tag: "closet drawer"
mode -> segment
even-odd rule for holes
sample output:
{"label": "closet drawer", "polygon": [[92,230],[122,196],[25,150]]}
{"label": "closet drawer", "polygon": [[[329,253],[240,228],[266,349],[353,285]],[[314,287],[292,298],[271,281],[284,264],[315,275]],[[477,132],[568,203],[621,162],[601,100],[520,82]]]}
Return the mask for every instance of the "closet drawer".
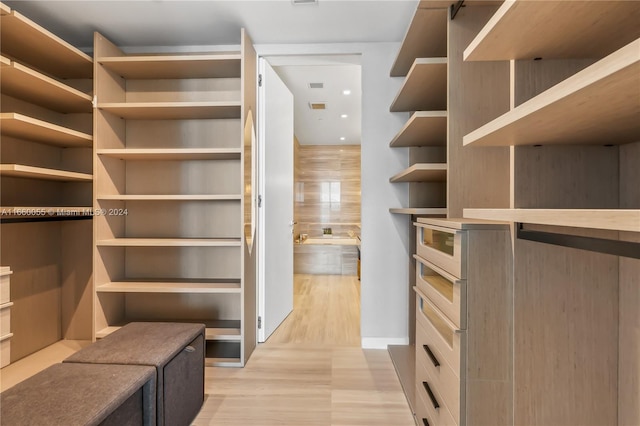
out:
{"label": "closet drawer", "polygon": [[414,287],[417,294],[416,303],[416,317],[417,323],[423,327],[416,326],[416,344],[421,346],[428,343],[433,353],[437,354],[439,362],[448,364],[458,378],[460,377],[461,365],[461,354],[466,344],[466,336],[465,332],[457,328],[442,314],[438,310],[418,288]]}
{"label": "closet drawer", "polygon": [[458,328],[466,329],[466,284],[466,280],[460,280],[428,261],[415,254],[416,264],[416,285]]}
{"label": "closet drawer", "polygon": [[461,402],[464,390],[461,386],[461,382],[459,378],[445,361],[440,361],[441,355],[434,352],[433,346],[433,342],[429,340],[425,331],[422,325],[417,324],[417,335],[420,335],[420,344],[416,340],[416,370],[423,368],[427,371],[432,380],[433,385],[438,391],[442,398],[442,402],[446,405],[453,417],[456,423],[460,424]]}
{"label": "closet drawer", "polygon": [[443,269],[458,278],[462,279],[466,278],[466,254],[463,249],[466,245],[466,232],[456,230],[418,223],[414,223],[417,229],[416,250],[417,254],[424,259]]}
{"label": "closet drawer", "polygon": [[416,385],[415,393],[416,411],[416,416],[419,422],[423,419],[427,419],[430,426],[439,426],[443,425],[448,426],[458,424],[447,407],[444,403],[441,395],[435,384],[433,379],[429,374],[425,368],[418,363],[416,366]]}
{"label": "closet drawer", "polygon": [[0,337],[10,334],[11,312],[11,307],[14,303],[11,302],[0,305]]}

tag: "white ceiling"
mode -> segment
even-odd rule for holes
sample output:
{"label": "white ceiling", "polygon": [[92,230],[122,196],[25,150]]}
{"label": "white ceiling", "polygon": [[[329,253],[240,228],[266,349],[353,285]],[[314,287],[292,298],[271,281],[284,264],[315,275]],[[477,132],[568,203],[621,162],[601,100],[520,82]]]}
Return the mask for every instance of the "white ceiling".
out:
{"label": "white ceiling", "polygon": [[[225,0],[209,1],[147,0],[125,1],[106,0],[44,1],[21,0],[4,2],[75,46],[88,50],[92,48],[94,31],[100,32],[116,44],[125,47],[150,47],[236,45],[240,44],[240,28],[245,27],[255,44],[296,44],[374,42],[401,42],[417,5],[417,0],[321,0],[316,4],[294,5],[291,0]],[[349,56],[337,57],[270,58],[271,63],[293,93],[295,101],[295,132],[301,144],[360,144],[360,125],[361,93],[359,57]],[[327,101],[326,111],[310,111],[307,105],[309,101]],[[324,82],[324,89],[308,89],[309,82]],[[342,90],[351,89],[351,95],[344,96]],[[341,118],[340,114],[348,114],[348,119]]]}

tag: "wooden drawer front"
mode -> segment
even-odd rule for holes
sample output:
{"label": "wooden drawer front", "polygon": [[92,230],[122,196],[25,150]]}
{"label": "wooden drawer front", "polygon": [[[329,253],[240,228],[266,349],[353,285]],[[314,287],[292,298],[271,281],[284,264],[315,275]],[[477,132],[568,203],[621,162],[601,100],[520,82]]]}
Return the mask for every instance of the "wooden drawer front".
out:
{"label": "wooden drawer front", "polygon": [[[416,317],[417,322],[422,328],[416,326],[416,345],[422,345],[428,343],[433,353],[437,356],[440,363],[444,362],[451,368],[457,377],[460,377],[461,365],[461,354],[466,342],[466,334],[462,331],[458,329],[444,317],[419,289],[415,288],[417,294]],[[419,334],[418,330],[423,330]]]}
{"label": "wooden drawer front", "polygon": [[416,249],[417,254],[424,259],[443,269],[458,278],[462,279],[466,278],[466,255],[463,251],[463,247],[466,247],[466,232],[420,224],[416,224],[417,228]]}
{"label": "wooden drawer front", "polygon": [[428,373],[433,382],[432,387],[435,387],[442,398],[442,402],[447,406],[456,423],[461,424],[461,402],[463,398],[464,389],[459,378],[453,371],[451,367],[444,361],[441,362],[432,348],[434,344],[428,340],[430,339],[423,337],[427,335],[422,325],[417,324],[417,334],[424,336],[420,339],[421,345],[416,340],[416,371],[423,367]]}
{"label": "wooden drawer front", "polygon": [[6,336],[6,335],[10,334],[11,312],[11,306],[14,304],[10,302],[0,306],[0,337]]}
{"label": "wooden drawer front", "polygon": [[0,305],[3,304],[8,303],[10,300],[10,276],[8,275],[2,275],[4,276],[0,276]]}
{"label": "wooden drawer front", "polygon": [[416,387],[415,391],[416,411],[416,415],[419,422],[425,418],[429,421],[429,426],[439,426],[443,425],[448,426],[458,424],[447,407],[443,402],[442,397],[433,380],[424,367],[417,363],[416,368]]}
{"label": "wooden drawer front", "polygon": [[466,280],[460,280],[433,264],[417,255],[413,255],[416,261],[416,286],[448,317],[458,328],[465,329],[467,326],[466,321],[467,317],[466,312]]}

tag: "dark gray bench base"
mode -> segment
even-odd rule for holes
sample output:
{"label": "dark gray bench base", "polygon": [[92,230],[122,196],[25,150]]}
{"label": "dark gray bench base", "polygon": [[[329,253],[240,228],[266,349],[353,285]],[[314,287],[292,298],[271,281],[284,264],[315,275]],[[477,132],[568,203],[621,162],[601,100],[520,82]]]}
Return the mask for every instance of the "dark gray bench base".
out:
{"label": "dark gray bench base", "polygon": [[188,426],[198,414],[204,401],[204,380],[205,328],[204,324],[148,322],[137,322],[128,324],[117,331],[85,348],[65,360],[64,363],[110,364],[127,365],[143,365],[152,366],[157,369],[157,425],[162,426]]}
{"label": "dark gray bench base", "polygon": [[56,364],[31,377],[0,394],[0,423],[4,426],[63,426],[151,426],[155,424],[156,406],[156,372],[153,367],[140,366],[71,364]]}

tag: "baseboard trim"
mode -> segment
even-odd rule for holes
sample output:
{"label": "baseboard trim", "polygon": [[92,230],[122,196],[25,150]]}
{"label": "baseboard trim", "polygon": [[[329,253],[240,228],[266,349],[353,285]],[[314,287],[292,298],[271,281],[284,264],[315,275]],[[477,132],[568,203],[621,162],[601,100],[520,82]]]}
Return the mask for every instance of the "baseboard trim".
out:
{"label": "baseboard trim", "polygon": [[408,337],[406,338],[375,337],[365,337],[361,339],[361,345],[363,349],[387,349],[387,345],[408,345],[409,341]]}

